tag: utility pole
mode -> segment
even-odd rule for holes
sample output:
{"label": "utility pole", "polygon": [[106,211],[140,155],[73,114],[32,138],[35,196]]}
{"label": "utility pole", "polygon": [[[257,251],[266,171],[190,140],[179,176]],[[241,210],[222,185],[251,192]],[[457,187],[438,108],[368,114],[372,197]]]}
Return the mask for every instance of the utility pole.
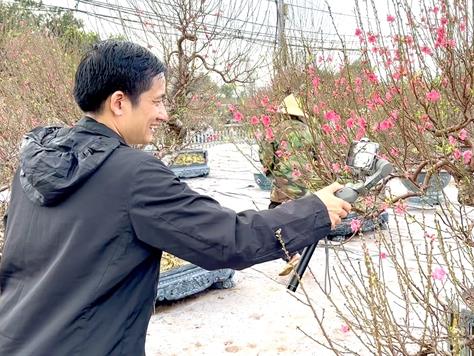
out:
{"label": "utility pole", "polygon": [[277,46],[275,60],[275,64],[277,68],[283,69],[287,67],[288,63],[288,51],[286,38],[285,33],[285,26],[286,18],[288,14],[288,5],[284,3],[284,0],[275,0],[277,7],[277,27],[276,25],[277,34],[276,32]]}

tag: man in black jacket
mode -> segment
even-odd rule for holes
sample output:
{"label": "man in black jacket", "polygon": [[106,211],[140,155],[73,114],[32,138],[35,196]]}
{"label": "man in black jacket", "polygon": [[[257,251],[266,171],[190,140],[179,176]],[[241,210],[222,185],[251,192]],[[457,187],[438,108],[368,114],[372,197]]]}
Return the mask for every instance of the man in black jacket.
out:
{"label": "man in black jacket", "polygon": [[146,331],[153,307],[161,253],[165,251],[207,269],[229,268],[242,269],[255,264],[283,257],[283,252],[274,232],[280,228],[287,249],[292,252],[319,241],[349,212],[352,206],[332,195],[341,185],[334,184],[311,195],[269,211],[246,211],[238,213],[221,206],[214,200],[195,192],[174,176],[160,160],[128,145],[150,143],[154,132],[168,118],[163,101],[165,93],[164,66],[156,57],[143,47],[128,42],[106,41],[95,46],[82,60],[76,73],[74,97],[86,116],[71,128],[48,127],[35,129],[26,135],[21,152],[21,163],[13,181],[6,230],[6,242],[0,268],[0,355],[88,355],[143,355]]}

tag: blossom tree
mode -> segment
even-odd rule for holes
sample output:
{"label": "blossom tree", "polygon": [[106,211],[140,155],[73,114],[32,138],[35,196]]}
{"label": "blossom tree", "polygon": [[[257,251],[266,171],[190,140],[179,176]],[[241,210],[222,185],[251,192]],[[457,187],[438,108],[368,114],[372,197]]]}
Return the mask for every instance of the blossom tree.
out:
{"label": "blossom tree", "polygon": [[[393,221],[388,231],[375,233],[376,239],[362,237],[361,260],[354,263],[345,249],[336,254],[340,263],[335,274],[336,283],[343,302],[330,294],[326,294],[336,316],[342,320],[341,333],[351,334],[363,351],[355,351],[346,344],[334,341],[314,306],[315,315],[325,338],[324,345],[336,353],[403,355],[440,355],[457,354],[472,347],[474,338],[466,324],[473,306],[473,282],[472,267],[473,225],[464,207],[474,205],[472,139],[474,115],[474,57],[472,0],[420,1],[416,7],[408,0],[390,1],[389,13],[379,14],[375,1],[366,2],[366,17],[357,3],[358,26],[353,30],[360,42],[360,49],[356,55],[344,51],[345,43],[341,42],[342,51],[338,57],[333,53],[312,53],[311,58],[295,66],[298,73],[290,78],[275,78],[271,86],[242,108],[233,108],[234,119],[248,123],[259,141],[274,141],[273,129],[283,118],[275,112],[285,94],[279,88],[294,82],[289,90],[299,97],[311,129],[317,158],[309,171],[326,184],[336,179],[343,181],[353,179],[352,172],[344,163],[350,142],[367,137],[381,145],[380,155],[395,165],[395,172],[359,204],[359,212],[366,216],[391,208]],[[423,196],[431,189],[444,187],[441,176],[446,172],[453,176],[460,205],[444,203],[438,207],[435,214],[422,209],[415,213],[409,208],[410,197]],[[410,188],[406,194],[394,195],[388,189],[395,178],[404,181]],[[360,221],[354,220],[351,225],[354,232],[360,229]],[[308,187],[317,188],[312,181],[308,175]],[[365,18],[375,19],[366,24]]]}
{"label": "blossom tree", "polygon": [[147,45],[151,48],[158,46],[164,57],[168,70],[167,76],[168,82],[167,95],[169,102],[170,127],[175,139],[181,142],[187,129],[201,129],[212,123],[208,119],[219,115],[221,104],[216,87],[216,82],[232,85],[249,84],[253,82],[255,71],[262,66],[261,59],[251,56],[253,50],[252,37],[258,33],[246,35],[250,38],[243,39],[243,35],[234,35],[250,25],[246,21],[240,20],[242,29],[236,29],[236,20],[250,18],[252,9],[244,3],[236,3],[230,4],[220,0],[209,1],[172,0],[165,3],[153,1],[145,1],[141,3],[130,1],[137,14],[142,27],[141,33],[145,35]]}

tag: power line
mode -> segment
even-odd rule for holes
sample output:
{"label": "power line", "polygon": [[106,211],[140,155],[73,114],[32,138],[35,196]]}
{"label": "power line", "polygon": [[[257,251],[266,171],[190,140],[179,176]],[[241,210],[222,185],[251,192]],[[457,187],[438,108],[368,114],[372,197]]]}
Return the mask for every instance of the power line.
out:
{"label": "power line", "polygon": [[[95,0],[77,0],[77,3],[81,3],[98,7],[114,11],[118,11],[135,16],[153,18],[159,17],[163,22],[168,20],[165,15],[161,15],[161,16],[154,12],[140,9],[139,15],[136,8],[127,7],[120,5],[113,5],[109,3]],[[277,26],[269,24],[229,17],[221,14],[219,15],[209,14],[209,16],[217,17],[240,23],[254,25],[261,27],[267,27],[273,35],[278,27]],[[312,34],[314,35],[337,36],[335,33],[328,33],[320,31],[303,30],[294,28],[287,28],[288,31],[293,32],[298,32],[303,34],[307,37]],[[164,1],[160,1],[160,4],[171,6],[174,5]],[[352,34],[345,34],[341,36],[357,38]],[[242,27],[240,26],[235,27],[236,30]]]}
{"label": "power line", "polygon": [[[326,10],[325,10],[318,8],[300,5],[286,0],[285,4],[289,5],[292,7],[301,9],[306,10],[314,11],[315,12],[319,12],[327,14],[331,14],[341,16],[352,17],[356,19],[358,18],[356,15],[352,14],[343,13]],[[374,18],[364,16],[363,19],[368,19],[375,20]],[[275,1],[273,0],[265,0],[269,2]]]}
{"label": "power line", "polygon": [[[52,11],[57,10],[70,11],[96,17],[114,24],[115,25],[124,27],[124,22],[143,25],[143,20],[139,20],[144,17],[149,20],[162,20],[161,16],[153,12],[138,10],[137,9],[91,0],[77,0],[77,3],[83,3],[108,10],[120,12],[136,17],[138,19],[132,19],[121,16],[120,17],[111,15],[98,13],[80,9],[77,6],[73,8],[60,6],[42,4],[43,11]],[[214,24],[205,23],[204,25],[212,30],[208,31],[197,29],[195,30],[197,34],[203,35],[216,32],[220,38],[214,38],[217,40],[242,40],[250,43],[264,45],[269,48],[273,48],[275,44],[273,34],[250,31],[241,28],[229,27],[229,28]],[[339,41],[322,41],[313,37],[305,37],[310,42],[315,42],[319,45],[305,46],[300,43],[304,34],[303,32],[301,37],[295,36],[287,36],[287,40],[291,41],[288,45],[295,48],[306,48],[326,50],[340,50],[341,48],[335,46],[340,45]],[[150,32],[156,35],[179,36],[178,30],[174,33],[162,30],[160,31],[152,30]],[[139,28],[126,25],[128,29],[134,31],[144,31],[143,27]],[[167,23],[177,27],[179,24],[167,18]],[[357,51],[361,48],[344,48],[349,51]],[[261,26],[264,24],[255,23]],[[359,43],[355,41],[351,44]]]}

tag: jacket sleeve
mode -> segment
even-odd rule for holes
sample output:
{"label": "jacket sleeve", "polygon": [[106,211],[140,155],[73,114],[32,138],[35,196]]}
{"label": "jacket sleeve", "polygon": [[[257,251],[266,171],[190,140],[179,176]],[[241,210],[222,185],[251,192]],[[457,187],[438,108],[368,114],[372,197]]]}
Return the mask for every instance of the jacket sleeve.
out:
{"label": "jacket sleeve", "polygon": [[275,209],[259,211],[250,210],[237,213],[230,209],[223,207],[212,198],[198,194],[181,181],[160,161],[150,156],[138,165],[133,181],[130,185],[130,201],[129,212],[132,225],[138,239],[145,243],[209,270],[221,268],[243,269],[255,264],[283,257],[284,253],[274,232],[281,228],[281,235],[289,252],[297,251],[324,238],[330,232],[330,220],[326,208],[316,196],[310,196],[287,203]]}

